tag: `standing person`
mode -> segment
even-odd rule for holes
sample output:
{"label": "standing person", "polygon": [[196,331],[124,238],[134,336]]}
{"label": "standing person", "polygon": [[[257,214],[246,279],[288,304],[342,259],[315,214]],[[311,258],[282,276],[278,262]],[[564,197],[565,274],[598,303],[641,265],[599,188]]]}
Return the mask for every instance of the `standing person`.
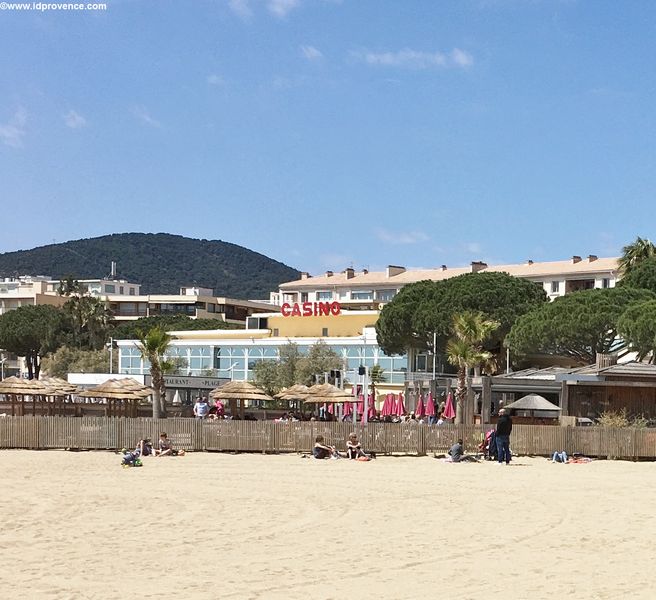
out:
{"label": "standing person", "polygon": [[510,437],[512,429],[512,420],[506,409],[499,409],[499,416],[496,427],[496,442],[498,463],[501,464],[505,461],[507,466],[511,460],[510,445]]}
{"label": "standing person", "polygon": [[202,397],[198,397],[195,404],[193,409],[194,415],[197,419],[204,419],[208,416],[210,409],[209,403],[206,398]]}

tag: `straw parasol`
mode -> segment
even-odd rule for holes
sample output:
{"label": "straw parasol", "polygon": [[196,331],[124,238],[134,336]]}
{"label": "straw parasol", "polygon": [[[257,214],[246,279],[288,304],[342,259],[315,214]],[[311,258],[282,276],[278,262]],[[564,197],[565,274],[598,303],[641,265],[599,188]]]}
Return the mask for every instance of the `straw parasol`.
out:
{"label": "straw parasol", "polygon": [[[97,398],[104,398],[108,400],[107,415],[110,416],[116,412],[116,401],[119,401],[119,410],[125,406],[123,401],[131,401],[131,416],[137,416],[137,409],[138,401],[143,400],[155,392],[152,388],[141,384],[135,380],[130,378],[124,379],[110,379],[92,388],[85,390],[79,394],[80,397]],[[128,416],[128,410],[123,410],[125,416]]]}
{"label": "straw parasol", "polygon": [[350,394],[331,384],[325,383],[315,385],[309,388],[308,395],[304,400],[305,403],[314,403],[318,404],[327,403],[340,403],[357,402],[357,400]]}
{"label": "straw parasol", "polygon": [[281,391],[274,395],[274,398],[281,400],[303,400],[309,395],[309,390],[308,386],[301,384],[295,384],[290,387],[282,389]]}
{"label": "straw parasol", "polygon": [[28,380],[13,376],[5,379],[0,382],[0,393],[4,394],[25,395],[43,395],[48,391],[46,386],[38,380]]}
{"label": "straw parasol", "polygon": [[222,401],[227,400],[231,402],[231,415],[235,416],[236,405],[232,404],[236,401],[240,400],[240,415],[243,419],[244,407],[244,400],[255,401],[253,400],[270,401],[274,399],[264,391],[246,381],[232,381],[212,390],[208,395],[213,399]]}

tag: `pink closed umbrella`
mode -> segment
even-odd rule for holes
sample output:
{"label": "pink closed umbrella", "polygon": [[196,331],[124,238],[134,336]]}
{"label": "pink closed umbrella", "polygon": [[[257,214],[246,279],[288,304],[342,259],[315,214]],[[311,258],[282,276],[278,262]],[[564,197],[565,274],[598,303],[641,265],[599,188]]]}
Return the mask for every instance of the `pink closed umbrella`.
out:
{"label": "pink closed umbrella", "polygon": [[423,417],[425,413],[424,405],[423,402],[423,398],[421,394],[419,394],[418,397],[417,404],[415,408],[415,416],[418,417]]}
{"label": "pink closed umbrella", "polygon": [[357,404],[357,409],[358,415],[362,415],[364,412],[364,396],[361,394],[358,396],[359,400]]}
{"label": "pink closed umbrella", "polygon": [[403,415],[407,412],[406,411],[404,404],[404,400],[403,393],[399,393],[399,396],[397,401],[395,410],[395,414],[399,415]]}
{"label": "pink closed umbrella", "polygon": [[429,392],[426,402],[425,407],[425,415],[429,417],[431,417],[435,416],[436,411],[435,404],[433,399],[432,392]]}
{"label": "pink closed umbrella", "polygon": [[453,396],[450,391],[447,396],[446,404],[443,415],[445,419],[451,419],[455,418],[456,414],[453,401]]}
{"label": "pink closed umbrella", "polygon": [[385,398],[381,412],[381,416],[388,416],[392,414],[392,395],[388,393]]}
{"label": "pink closed umbrella", "polygon": [[375,400],[373,396],[373,394],[369,394],[368,399],[368,409],[367,418],[368,420],[376,417],[377,416],[376,411]]}
{"label": "pink closed umbrella", "polygon": [[343,404],[344,408],[343,412],[344,416],[347,416],[352,414],[352,406],[353,406],[351,402],[347,402]]}

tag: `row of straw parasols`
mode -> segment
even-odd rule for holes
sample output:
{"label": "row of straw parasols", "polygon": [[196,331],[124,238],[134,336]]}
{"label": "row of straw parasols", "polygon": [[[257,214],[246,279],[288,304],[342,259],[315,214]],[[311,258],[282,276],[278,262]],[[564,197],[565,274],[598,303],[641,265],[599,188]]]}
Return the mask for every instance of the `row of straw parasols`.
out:
{"label": "row of straw parasols", "polygon": [[228,401],[231,406],[231,412],[234,416],[237,411],[237,401],[240,415],[243,419],[245,400],[270,401],[274,399],[289,401],[302,401],[306,403],[335,403],[356,402],[353,396],[331,384],[325,383],[309,387],[299,384],[284,389],[272,397],[249,382],[240,381],[227,383],[222,386],[211,391],[209,395],[213,400],[223,402]]}
{"label": "row of straw parasols", "polygon": [[10,377],[0,381],[0,393],[9,397],[11,404],[12,416],[15,415],[15,404],[19,397],[24,400],[25,396],[30,396],[32,400],[32,415],[36,415],[36,407],[37,401],[48,401],[46,413],[64,412],[63,406],[66,399],[74,395],[86,398],[102,398],[107,400],[106,416],[137,416],[138,403],[147,398],[153,393],[152,388],[143,385],[131,378],[121,379],[110,379],[99,385],[86,390],[81,390],[76,386],[62,379],[54,377],[43,377],[37,380],[27,380],[16,377]]}

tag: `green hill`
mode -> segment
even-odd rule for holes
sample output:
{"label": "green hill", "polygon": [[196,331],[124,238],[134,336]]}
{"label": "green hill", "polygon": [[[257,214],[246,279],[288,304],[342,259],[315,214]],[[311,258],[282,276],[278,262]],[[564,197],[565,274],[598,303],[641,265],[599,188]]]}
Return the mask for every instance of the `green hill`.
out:
{"label": "green hill", "polygon": [[194,285],[214,289],[216,295],[244,299],[265,299],[282,282],[298,279],[300,275],[298,271],[263,255],[234,244],[217,240],[201,240],[168,234],[122,233],[43,246],[34,249],[0,254],[0,278],[22,275],[48,275],[58,279],[70,275],[78,279],[104,278],[110,274],[112,261],[117,262],[117,277],[142,284],[141,293],[178,293],[180,287]]}

